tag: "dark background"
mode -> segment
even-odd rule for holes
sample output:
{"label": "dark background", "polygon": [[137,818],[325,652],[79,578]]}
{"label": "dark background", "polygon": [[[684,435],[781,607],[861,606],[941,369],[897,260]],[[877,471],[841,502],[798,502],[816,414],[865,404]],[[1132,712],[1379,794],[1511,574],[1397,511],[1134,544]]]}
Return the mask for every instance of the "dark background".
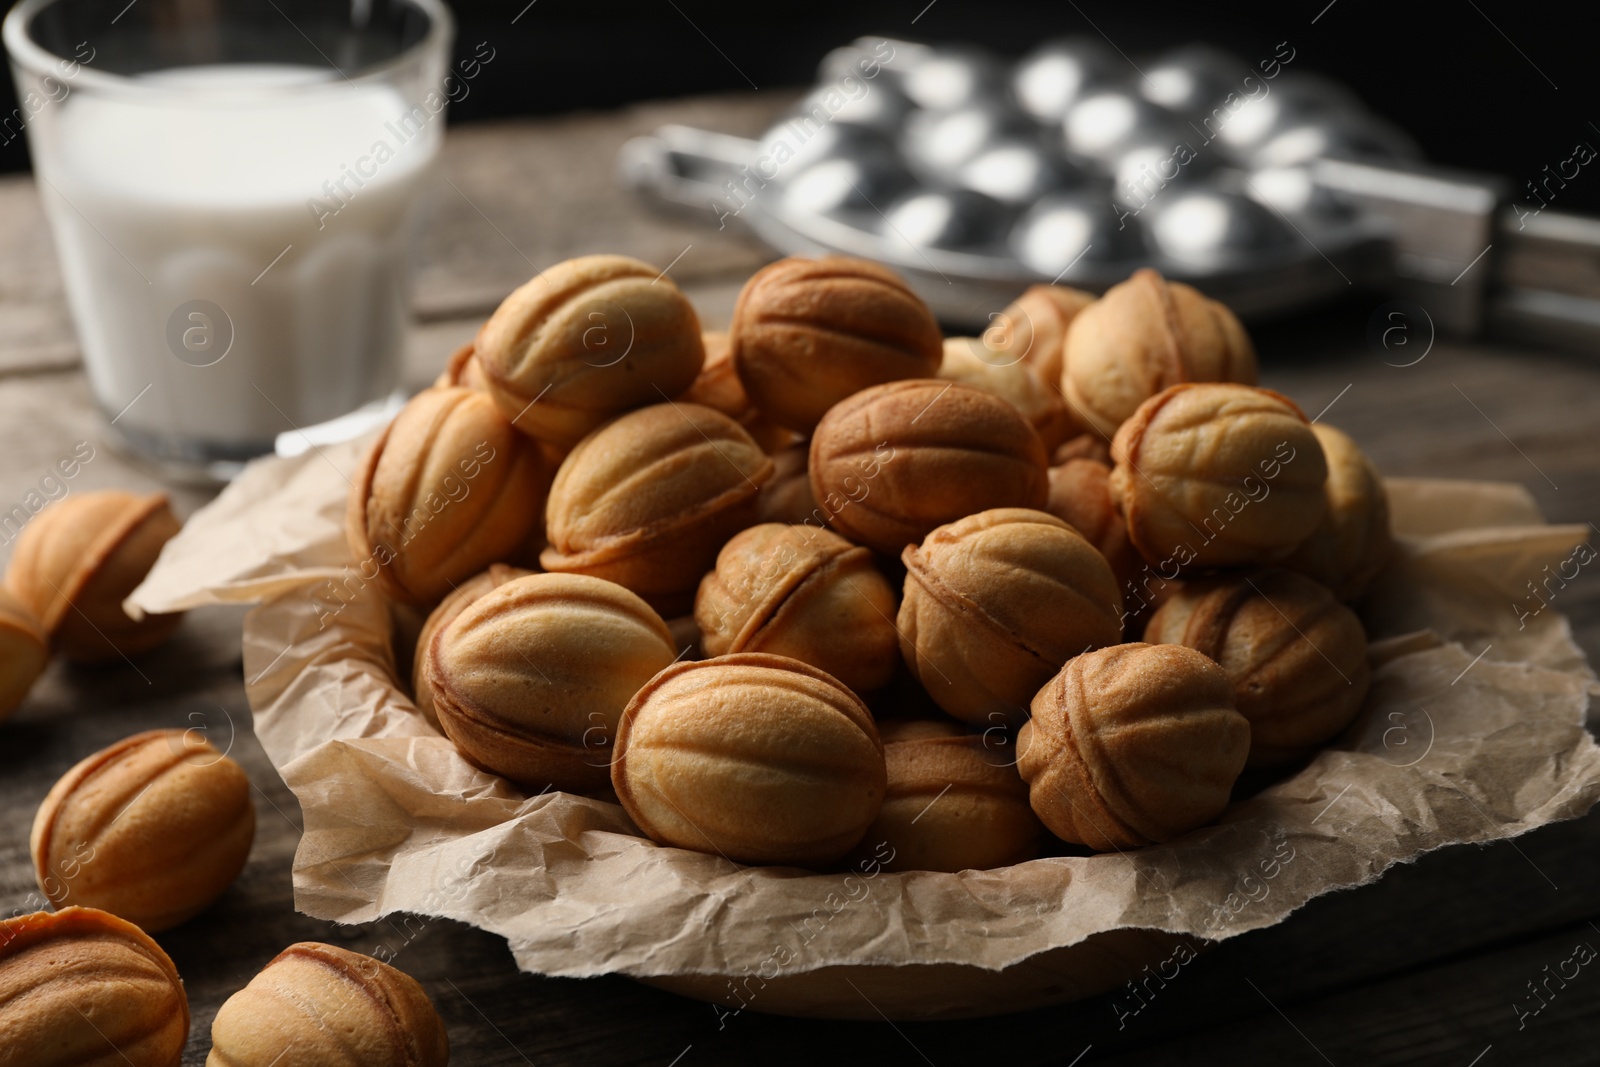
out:
{"label": "dark background", "polygon": [[[1396,0],[1282,0],[1214,5],[1152,0],[1054,0],[1048,3],[974,0],[857,0],[847,3],[787,0],[534,0],[457,0],[459,56],[486,40],[498,53],[450,115],[453,122],[615,107],[633,100],[809,84],[818,59],[830,48],[866,32],[920,40],[976,42],[1015,56],[1050,36],[1101,32],[1132,57],[1199,38],[1221,45],[1253,64],[1286,40],[1298,52],[1291,70],[1323,72],[1347,83],[1373,108],[1411,131],[1432,161],[1504,173],[1518,189],[1570,155],[1580,140],[1600,148],[1599,68],[1592,35],[1576,4],[1459,0],[1419,3]],[[1552,207],[1600,211],[1600,168],[1582,172],[1551,203]],[[0,170],[26,169],[26,151],[20,139],[0,149]],[[9,80],[1,91],[0,114],[13,108]]]}

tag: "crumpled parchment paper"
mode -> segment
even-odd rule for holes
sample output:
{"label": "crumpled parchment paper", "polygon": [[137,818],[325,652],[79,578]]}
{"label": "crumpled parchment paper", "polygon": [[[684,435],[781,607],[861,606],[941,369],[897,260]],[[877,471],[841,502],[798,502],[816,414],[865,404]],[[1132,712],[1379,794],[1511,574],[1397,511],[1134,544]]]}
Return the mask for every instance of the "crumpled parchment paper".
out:
{"label": "crumpled parchment paper", "polygon": [[1374,643],[1372,691],[1358,723],[1301,771],[1228,810],[1220,823],[1168,844],[1123,854],[1044,858],[997,871],[861,875],[737,867],[718,857],[658,846],[636,834],[619,805],[560,793],[532,796],[472,766],[417,712],[394,677],[390,614],[373,584],[362,586],[342,533],[347,480],[361,449],[357,443],[255,464],[182,530],[130,602],[152,612],[216,603],[257,602],[243,628],[245,676],[259,740],[301,804],[306,828],[293,871],[297,907],[316,918],[359,923],[397,912],[450,917],[505,936],[522,969],[562,976],[790,975],[841,965],[956,963],[997,970],[1121,927],[1219,939],[1279,922],[1314,896],[1374,880],[1387,868],[1448,844],[1502,839],[1586,812],[1600,797],[1600,751],[1583,727],[1594,679],[1559,612],[1559,590],[1547,580],[1583,545],[1587,527],[1545,525],[1526,490],[1505,484],[1390,480],[1398,556],[1363,611]]}

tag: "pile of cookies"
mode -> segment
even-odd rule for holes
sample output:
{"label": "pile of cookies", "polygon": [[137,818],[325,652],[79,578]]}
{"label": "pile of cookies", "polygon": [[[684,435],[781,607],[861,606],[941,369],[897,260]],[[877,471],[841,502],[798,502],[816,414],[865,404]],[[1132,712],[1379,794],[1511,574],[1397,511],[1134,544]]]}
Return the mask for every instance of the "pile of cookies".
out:
{"label": "pile of cookies", "polygon": [[349,497],[348,536],[361,578],[378,582],[418,639],[400,638],[417,705],[475,765],[525,787],[614,797],[650,839],[743,862],[825,868],[870,849],[893,870],[1003,867],[1065,844],[1110,851],[1168,841],[1218,817],[1245,768],[1289,768],[1340,734],[1359,712],[1368,682],[1365,633],[1350,607],[1387,561],[1391,543],[1382,481],[1352,441],[1256,383],[1256,354],[1228,308],[1146,269],[1097,298],[1064,287],[1035,286],[997,315],[982,338],[945,338],[929,309],[894,272],[843,257],[782,259],[754,275],[740,294],[728,334],[703,332],[694,307],[662,271],[628,257],[590,256],[555,265],[515,292],[371,446]]}
{"label": "pile of cookies", "polygon": [[[617,800],[649,839],[747,864],[941,871],[999,868],[1059,849],[1120,850],[1169,841],[1217,818],[1248,767],[1281,774],[1338,736],[1359,713],[1368,685],[1365,632],[1351,608],[1383,568],[1392,549],[1382,480],[1356,445],[1279,394],[1258,387],[1250,338],[1227,308],[1145,269],[1100,297],[1038,285],[998,314],[982,338],[946,338],[926,306],[893,271],[858,259],[785,259],[755,274],[741,293],[728,334],[703,332],[693,306],[661,271],[625,256],[591,256],[558,264],[515,292],[371,445],[352,484],[347,519],[352,593],[376,582],[394,611],[400,664],[418,708],[473,763],[532,792],[557,789]],[[7,1045],[30,1063],[80,1062],[109,1040],[141,1062],[176,1063],[191,1023],[182,981],[151,936],[199,914],[241,874],[255,834],[246,773],[194,731],[158,729],[86,756],[43,799],[29,841],[40,889],[56,909],[0,921],[0,991]],[[55,652],[90,663],[139,654],[168,638],[178,616],[128,617],[121,605],[180,527],[163,497],[92,492],[44,509],[23,532],[0,594],[0,717],[16,706]],[[278,1062],[290,1046],[305,1062],[447,1062],[444,1026],[419,985],[387,964],[325,944],[291,945],[223,1006],[213,1023],[210,1065]]]}

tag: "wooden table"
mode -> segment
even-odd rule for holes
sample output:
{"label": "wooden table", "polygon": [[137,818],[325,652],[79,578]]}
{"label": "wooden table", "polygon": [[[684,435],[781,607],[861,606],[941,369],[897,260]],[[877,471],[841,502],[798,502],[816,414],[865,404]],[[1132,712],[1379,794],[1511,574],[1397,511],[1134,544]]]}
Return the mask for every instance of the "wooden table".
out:
{"label": "wooden table", "polygon": [[[174,641],[137,664],[90,670],[54,664],[23,709],[0,731],[0,904],[14,911],[38,907],[26,848],[32,813],[52,782],[79,758],[134,731],[162,726],[201,727],[242,761],[257,788],[259,834],[245,874],[210,912],[161,938],[185,978],[195,1020],[185,1064],[202,1064],[216,1008],[289,942],[314,938],[369,952],[385,944],[430,993],[447,1023],[457,1065],[810,1063],[814,1062],[1064,1064],[1434,1064],[1460,1066],[1600,1063],[1600,971],[1588,969],[1521,1030],[1512,1008],[1530,979],[1569,956],[1578,941],[1600,947],[1600,813],[1492,846],[1447,848],[1361,889],[1320,898],[1279,926],[1224,942],[1120,1029],[1108,998],[985,1021],[958,1023],[830,1023],[741,1014],[721,1026],[711,1008],[618,978],[578,981],[520,975],[498,938],[446,921],[339,928],[294,912],[289,870],[299,834],[299,810],[252,736],[241,680],[237,612],[194,612]],[[551,262],[589,251],[623,252],[667,265],[711,325],[724,325],[741,281],[769,255],[751,240],[694,219],[657,218],[614,187],[612,165],[623,138],[671,120],[755,133],[788,98],[772,93],[640,106],[626,112],[460,129],[449,136],[443,185],[429,227],[406,377],[420,386],[509,289]],[[1600,362],[1513,347],[1439,341],[1416,366],[1367,345],[1365,323],[1383,298],[1356,294],[1337,309],[1256,329],[1265,381],[1354,434],[1387,473],[1515,480],[1529,486],[1552,521],[1600,522],[1600,476],[1594,429],[1600,406]],[[0,503],[18,500],[77,441],[98,436],[38,199],[27,180],[0,181]],[[1584,574],[1558,600],[1586,652],[1600,653],[1600,578]],[[73,488],[158,488],[154,479],[101,446]],[[183,511],[201,505],[200,494],[174,491]]]}

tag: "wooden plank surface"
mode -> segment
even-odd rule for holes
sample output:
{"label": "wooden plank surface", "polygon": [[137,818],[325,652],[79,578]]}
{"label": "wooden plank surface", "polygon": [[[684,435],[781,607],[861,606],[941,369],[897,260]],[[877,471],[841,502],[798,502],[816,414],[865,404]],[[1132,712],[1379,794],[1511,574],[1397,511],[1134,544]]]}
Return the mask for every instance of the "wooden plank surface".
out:
{"label": "wooden plank surface", "polygon": [[[710,1008],[618,978],[578,981],[519,975],[499,939],[448,921],[395,921],[341,928],[295,914],[289,875],[300,812],[252,737],[240,679],[237,611],[195,612],[173,642],[135,664],[88,670],[55,663],[21,712],[0,729],[0,902],[8,914],[37,904],[26,848],[33,811],[52,782],[78,758],[133,731],[161,726],[200,728],[244,763],[257,789],[258,837],[244,876],[210,912],[161,938],[184,975],[196,1021],[185,1064],[203,1064],[214,1011],[269,958],[293,940],[319,939],[370,952],[384,945],[426,987],[446,1020],[458,1065],[810,1063],[828,1059],[890,1063],[1127,1064],[1164,1063],[1505,1064],[1593,1062],[1600,1043],[1600,973],[1588,968],[1521,1029],[1512,1004],[1529,1002],[1525,983],[1569,956],[1578,940],[1600,947],[1600,816],[1593,815],[1503,844],[1442,850],[1361,889],[1318,899],[1281,925],[1234,939],[1192,963],[1142,1011],[1120,1025],[1110,998],[984,1021],[940,1024],[831,1023],[742,1014],[721,1024]],[[724,324],[740,282],[766,255],[741,235],[650,214],[611,184],[615,150],[625,137],[671,120],[756,132],[784,100],[754,96],[645,106],[618,113],[473,128],[451,134],[444,171],[460,190],[442,189],[425,242],[419,302],[423,317],[408,346],[407,381],[421,385],[503,294],[541,266],[583,251],[625,251],[664,265],[688,247],[673,271],[711,325]],[[1591,427],[1600,404],[1600,363],[1502,345],[1438,342],[1421,363],[1399,369],[1365,342],[1365,322],[1382,298],[1358,296],[1326,312],[1256,329],[1267,383],[1354,434],[1387,473],[1501,479],[1527,484],[1551,520],[1600,523],[1600,477]],[[25,181],[0,181],[0,502],[18,501],[77,440],[99,441],[37,201]],[[1600,651],[1600,580],[1585,573],[1560,594],[1579,644],[1592,656]],[[155,480],[101,446],[70,488],[157,487]],[[193,510],[204,495],[179,491],[180,510]]]}

